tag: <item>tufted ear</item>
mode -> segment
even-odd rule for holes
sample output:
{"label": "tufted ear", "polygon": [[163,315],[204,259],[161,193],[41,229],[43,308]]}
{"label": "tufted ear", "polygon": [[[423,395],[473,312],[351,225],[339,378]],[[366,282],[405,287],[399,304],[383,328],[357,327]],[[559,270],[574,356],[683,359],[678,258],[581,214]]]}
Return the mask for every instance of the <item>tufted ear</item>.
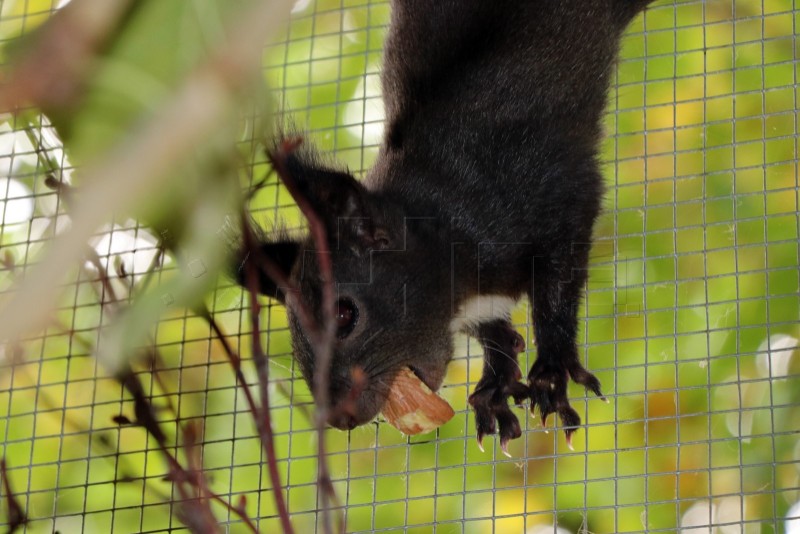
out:
{"label": "tufted ear", "polygon": [[349,246],[356,245],[362,248],[381,248],[384,244],[385,232],[376,228],[373,210],[370,205],[370,194],[358,180],[348,173],[323,167],[314,163],[305,161],[300,157],[292,155],[288,161],[288,170],[300,191],[308,200],[325,225],[329,240],[333,246]]}
{"label": "tufted ear", "polygon": [[[242,251],[235,272],[235,279],[241,286],[247,288],[247,276],[253,262],[257,262],[259,256],[271,259],[288,278],[294,265],[302,250],[301,243],[293,241],[281,241],[277,242],[259,242],[260,254],[253,254],[252,252]],[[256,265],[258,290],[262,294],[274,298],[285,305],[285,299],[284,288],[279,287],[268,275],[263,265]]]}

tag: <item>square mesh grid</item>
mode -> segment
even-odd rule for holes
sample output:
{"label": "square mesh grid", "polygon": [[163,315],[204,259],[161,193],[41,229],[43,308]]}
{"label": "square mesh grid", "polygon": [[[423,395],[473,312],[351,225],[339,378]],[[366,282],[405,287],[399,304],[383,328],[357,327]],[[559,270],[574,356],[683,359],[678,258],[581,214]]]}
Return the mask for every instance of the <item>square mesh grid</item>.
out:
{"label": "square mesh grid", "polygon": [[[800,325],[797,44],[798,4],[791,0],[692,0],[656,3],[628,29],[609,102],[603,155],[608,190],[596,233],[579,345],[584,363],[600,379],[611,402],[603,405],[572,385],[569,393],[586,426],[575,435],[575,452],[568,449],[561,434],[528,417],[522,438],[511,443],[507,460],[490,440],[485,454],[474,445],[475,426],[465,400],[481,375],[480,348],[463,337],[441,394],[456,408],[456,417],[433,434],[406,438],[383,422],[347,432],[328,431],[331,473],[351,532],[661,532],[800,532],[800,489],[800,348]],[[87,282],[78,277],[59,311],[59,320],[75,337],[54,326],[28,345],[26,362],[0,369],[0,434],[13,488],[31,519],[24,532],[183,532],[173,513],[163,459],[141,429],[119,427],[111,419],[131,410],[130,399],[97,366],[90,349],[105,318]],[[362,175],[376,156],[383,120],[378,78],[389,3],[352,0],[299,0],[286,35],[265,52],[265,77],[277,91],[279,105],[317,146]],[[234,498],[244,494],[262,532],[280,530],[261,449],[235,380],[206,322],[175,309],[160,321],[155,340],[164,358],[163,386],[147,373],[141,375],[156,403],[172,402],[183,420],[197,418],[204,421],[204,464],[216,493]],[[284,311],[277,304],[264,309],[265,342],[272,362],[275,437],[288,507],[298,533],[319,529],[316,444],[308,389],[294,371]],[[55,194],[41,183],[44,172],[33,140],[70,170],[47,125],[27,136],[7,117],[0,129],[0,191],[5,197],[0,243],[13,260],[0,274],[0,288],[7,293],[16,274],[54,233],[63,212]],[[134,221],[115,221],[98,236],[97,249],[105,262],[121,256],[131,272],[143,272],[155,253],[155,240]],[[212,311],[229,334],[247,330],[246,308],[239,289],[223,285],[211,296]],[[255,218],[300,223],[287,191],[268,184],[252,202]],[[29,10],[24,17],[3,11],[4,39],[53,7],[39,13]],[[530,342],[533,333],[526,304],[513,312],[514,323]],[[239,517],[217,509],[229,532],[245,532]],[[12,212],[27,203],[35,207],[29,217],[12,221]],[[177,417],[164,413],[161,420],[172,436],[177,432]],[[528,342],[527,367],[535,360],[535,348]],[[246,336],[231,338],[247,354]],[[3,502],[0,522],[8,521]]]}

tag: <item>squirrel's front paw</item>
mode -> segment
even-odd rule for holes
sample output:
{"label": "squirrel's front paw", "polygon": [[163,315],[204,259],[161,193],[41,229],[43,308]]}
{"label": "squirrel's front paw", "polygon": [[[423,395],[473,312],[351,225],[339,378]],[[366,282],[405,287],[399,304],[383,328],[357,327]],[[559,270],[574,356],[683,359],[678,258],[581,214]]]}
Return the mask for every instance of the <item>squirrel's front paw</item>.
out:
{"label": "squirrel's front paw", "polygon": [[482,451],[483,436],[499,432],[501,449],[508,457],[507,445],[510,440],[521,436],[521,429],[519,421],[509,408],[509,398],[513,398],[515,403],[519,404],[529,397],[529,388],[519,380],[523,377],[517,362],[517,354],[525,349],[524,339],[509,325],[504,325],[491,331],[491,337],[483,337],[482,341],[486,352],[486,360],[489,365],[485,366],[483,376],[468,400],[475,412],[478,444]]}
{"label": "squirrel's front paw", "polygon": [[572,435],[581,422],[579,415],[571,406],[567,394],[567,385],[570,377],[605,400],[600,390],[600,384],[594,375],[584,369],[577,360],[574,364],[568,366],[558,365],[553,366],[544,364],[541,359],[537,359],[528,376],[532,411],[538,405],[542,420],[542,425],[546,425],[547,416],[552,413],[556,413],[560,418],[565,431],[568,446],[572,448]]}
{"label": "squirrel's front paw", "polygon": [[478,444],[482,451],[482,440],[485,435],[495,433],[499,429],[500,443],[501,449],[508,457],[507,446],[509,440],[521,437],[521,428],[518,419],[511,411],[509,405],[509,397],[513,397],[516,404],[522,403],[529,395],[527,386],[517,381],[519,377],[509,380],[487,380],[481,379],[474,393],[470,394],[469,401],[475,412]]}

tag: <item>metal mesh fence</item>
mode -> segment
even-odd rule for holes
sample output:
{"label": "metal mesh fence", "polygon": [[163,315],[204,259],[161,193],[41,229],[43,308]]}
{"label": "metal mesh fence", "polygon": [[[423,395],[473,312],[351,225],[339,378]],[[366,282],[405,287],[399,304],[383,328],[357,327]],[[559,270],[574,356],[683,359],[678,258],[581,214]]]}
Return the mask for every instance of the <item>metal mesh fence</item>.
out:
{"label": "metal mesh fence", "polygon": [[[572,384],[569,394],[584,423],[569,450],[560,431],[523,416],[523,437],[510,443],[508,459],[490,440],[484,454],[476,447],[474,422],[466,400],[481,373],[480,347],[463,338],[441,393],[456,410],[456,417],[432,434],[407,438],[382,421],[347,432],[328,430],[332,478],[351,532],[426,532],[800,532],[800,322],[797,36],[800,9],[794,0],[691,0],[655,3],[627,32],[608,108],[603,155],[607,185],[604,213],[598,222],[586,299],[582,310],[580,351],[585,364],[601,381],[610,404],[594,400]],[[0,432],[10,485],[30,517],[24,532],[179,532],[186,528],[173,517],[172,486],[164,480],[164,460],[141,429],[116,425],[114,417],[132,410],[129,398],[98,366],[90,348],[106,318],[84,271],[74,278],[58,312],[58,323],[27,343],[25,360],[0,368]],[[376,154],[383,120],[378,78],[389,3],[358,0],[297,1],[288,32],[266,51],[264,76],[277,91],[279,108],[309,132],[308,138],[359,174],[369,167]],[[155,339],[164,360],[159,374],[141,373],[155,404],[175,406],[158,417],[173,436],[180,421],[202,419],[204,427],[203,463],[215,492],[234,500],[243,494],[261,532],[280,529],[261,448],[240,391],[208,324],[184,310],[170,310],[159,323]],[[40,129],[21,129],[8,116],[0,126],[1,289],[6,292],[34,254],[65,223],[58,195],[43,185],[42,152],[71,169],[44,117]],[[265,340],[273,374],[273,423],[288,509],[299,533],[319,530],[316,443],[310,392],[294,370],[284,309],[275,304],[264,311]],[[156,252],[156,238],[135,221],[116,221],[98,234],[94,248],[107,265],[124,264],[129,273],[144,273]],[[252,201],[255,219],[298,225],[300,218],[284,188],[267,184]],[[242,291],[222,281],[210,299],[212,312],[230,334],[247,329]],[[6,35],[54,8],[47,2],[40,12],[0,3]],[[532,332],[527,304],[514,311],[513,322],[530,342]],[[222,508],[215,512],[230,532],[247,532],[240,518]],[[0,524],[9,522],[5,500],[0,507]],[[536,349],[528,342],[527,363],[533,363]]]}

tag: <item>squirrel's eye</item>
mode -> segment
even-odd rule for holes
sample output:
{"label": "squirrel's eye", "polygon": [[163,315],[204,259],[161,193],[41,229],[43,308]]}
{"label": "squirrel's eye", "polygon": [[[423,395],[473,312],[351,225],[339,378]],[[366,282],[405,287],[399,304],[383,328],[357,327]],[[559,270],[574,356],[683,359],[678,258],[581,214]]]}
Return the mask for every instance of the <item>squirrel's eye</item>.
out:
{"label": "squirrel's eye", "polygon": [[346,338],[353,330],[358,321],[359,314],[358,309],[352,301],[348,299],[339,299],[337,303],[336,317],[337,325],[337,336],[340,340]]}

